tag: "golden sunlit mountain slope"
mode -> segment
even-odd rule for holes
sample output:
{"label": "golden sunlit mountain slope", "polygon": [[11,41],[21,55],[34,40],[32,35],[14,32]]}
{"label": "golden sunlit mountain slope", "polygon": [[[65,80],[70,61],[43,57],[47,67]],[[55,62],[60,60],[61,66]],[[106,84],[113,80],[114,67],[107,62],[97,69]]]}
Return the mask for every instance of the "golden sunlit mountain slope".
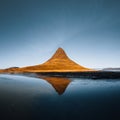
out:
{"label": "golden sunlit mountain slope", "polygon": [[20,71],[27,72],[73,72],[88,71],[93,71],[92,69],[86,68],[78,64],[73,61],[67,56],[65,52],[62,48],[58,48],[54,55],[47,61],[44,63],[39,65],[24,67],[19,69]]}

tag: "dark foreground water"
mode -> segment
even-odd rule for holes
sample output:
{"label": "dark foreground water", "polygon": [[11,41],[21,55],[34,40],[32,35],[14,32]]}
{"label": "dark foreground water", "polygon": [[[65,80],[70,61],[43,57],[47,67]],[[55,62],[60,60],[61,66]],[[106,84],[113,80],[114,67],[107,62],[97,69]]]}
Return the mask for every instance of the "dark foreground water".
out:
{"label": "dark foreground water", "polygon": [[66,78],[58,78],[46,77],[41,77],[41,79],[37,78],[13,75],[0,75],[0,120],[32,120],[30,119],[37,120],[109,120],[111,119],[116,120],[120,120],[120,80],[115,80],[111,79],[107,80],[107,79],[103,80],[81,79],[74,78],[70,79]]}

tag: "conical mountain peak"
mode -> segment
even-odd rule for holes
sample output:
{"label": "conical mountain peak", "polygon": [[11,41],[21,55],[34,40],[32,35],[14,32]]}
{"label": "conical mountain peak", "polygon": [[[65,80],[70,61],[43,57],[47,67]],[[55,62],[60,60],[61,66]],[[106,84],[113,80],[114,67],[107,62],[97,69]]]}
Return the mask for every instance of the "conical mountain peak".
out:
{"label": "conical mountain peak", "polygon": [[70,59],[62,48],[58,48],[51,58],[46,61],[45,63],[33,66],[30,66],[22,68],[24,71],[28,71],[33,72],[31,71],[38,72],[72,72],[73,70],[73,72],[77,71],[75,72],[82,71],[88,71],[92,69],[86,68],[76,63]]}
{"label": "conical mountain peak", "polygon": [[59,47],[56,51],[54,55],[53,55],[51,59],[63,59],[68,58],[68,57],[64,50],[63,49]]}
{"label": "conical mountain peak", "polygon": [[56,51],[64,51],[63,48],[59,47]]}

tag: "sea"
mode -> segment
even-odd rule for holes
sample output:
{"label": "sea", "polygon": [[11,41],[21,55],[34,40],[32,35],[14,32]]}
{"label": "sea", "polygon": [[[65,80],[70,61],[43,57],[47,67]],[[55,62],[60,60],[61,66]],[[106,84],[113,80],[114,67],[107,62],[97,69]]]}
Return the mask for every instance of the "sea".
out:
{"label": "sea", "polygon": [[63,78],[59,77],[57,82],[57,80],[58,79],[53,77],[53,80],[56,79],[55,83],[52,82],[52,78],[51,76],[49,81],[49,77],[44,79],[44,77],[40,78],[28,77],[30,76],[17,75],[1,74],[0,77],[0,120],[112,120],[120,120],[120,79],[101,79],[93,80],[95,79],[73,78],[65,78],[66,82],[64,84]]}

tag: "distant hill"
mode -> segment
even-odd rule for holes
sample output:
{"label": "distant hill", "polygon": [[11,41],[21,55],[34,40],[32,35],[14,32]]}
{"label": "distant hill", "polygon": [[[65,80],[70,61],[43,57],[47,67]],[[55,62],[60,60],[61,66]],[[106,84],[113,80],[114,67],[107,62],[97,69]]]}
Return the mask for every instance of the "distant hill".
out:
{"label": "distant hill", "polygon": [[0,73],[12,73],[18,70],[20,68],[18,67],[9,67],[11,68],[1,69],[0,68]]}
{"label": "distant hill", "polygon": [[103,69],[101,70],[103,71],[120,71],[120,68],[105,68]]}

